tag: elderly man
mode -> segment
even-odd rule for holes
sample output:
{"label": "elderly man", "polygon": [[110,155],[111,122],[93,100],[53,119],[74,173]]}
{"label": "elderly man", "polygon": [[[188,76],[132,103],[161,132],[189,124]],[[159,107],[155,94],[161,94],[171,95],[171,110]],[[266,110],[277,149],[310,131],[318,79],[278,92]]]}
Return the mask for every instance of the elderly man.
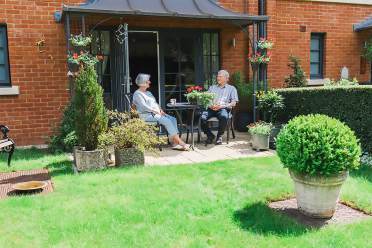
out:
{"label": "elderly man", "polygon": [[212,144],[215,137],[211,131],[208,125],[208,120],[213,117],[216,117],[219,121],[218,134],[217,132],[216,144],[218,145],[222,144],[222,137],[225,131],[231,109],[235,106],[238,101],[238,96],[236,88],[233,86],[228,84],[229,78],[229,74],[226,70],[222,70],[218,72],[217,79],[217,85],[213,85],[209,88],[208,92],[215,93],[215,98],[212,106],[209,107],[207,111],[203,112],[201,119],[202,125],[202,129],[207,136],[206,144]]}

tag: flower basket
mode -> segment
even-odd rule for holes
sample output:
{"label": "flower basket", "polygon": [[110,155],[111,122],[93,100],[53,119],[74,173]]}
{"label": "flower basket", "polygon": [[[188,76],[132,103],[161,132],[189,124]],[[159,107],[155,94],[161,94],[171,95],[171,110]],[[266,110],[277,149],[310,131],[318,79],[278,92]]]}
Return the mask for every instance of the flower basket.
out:
{"label": "flower basket", "polygon": [[215,96],[215,95],[216,94],[204,91],[203,92],[203,87],[199,86],[192,86],[187,89],[187,94],[185,94],[185,95],[187,99],[190,104],[196,104],[204,107],[205,108],[209,107],[212,103]]}

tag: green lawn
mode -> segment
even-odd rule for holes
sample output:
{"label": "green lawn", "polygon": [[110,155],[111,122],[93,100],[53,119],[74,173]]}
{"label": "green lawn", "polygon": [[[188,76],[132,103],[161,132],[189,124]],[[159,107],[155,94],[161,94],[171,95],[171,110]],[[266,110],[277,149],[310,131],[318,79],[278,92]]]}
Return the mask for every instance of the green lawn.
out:
{"label": "green lawn", "polygon": [[[73,175],[66,155],[51,155],[34,149],[16,152],[12,169],[23,169],[48,167],[52,174],[56,192],[43,196],[25,196],[0,201],[0,247],[111,247],[272,247],[372,247],[371,231],[372,221],[367,220],[349,225],[330,226],[319,230],[305,228],[288,219],[273,212],[264,204],[269,199],[277,199],[292,195],[293,187],[287,172],[281,166],[277,157],[245,159],[216,162],[205,164],[164,167],[114,169],[98,172]],[[372,169],[364,168],[351,176],[343,187],[342,198],[367,211],[372,213]],[[8,171],[4,161],[5,157],[0,155],[0,171]]]}

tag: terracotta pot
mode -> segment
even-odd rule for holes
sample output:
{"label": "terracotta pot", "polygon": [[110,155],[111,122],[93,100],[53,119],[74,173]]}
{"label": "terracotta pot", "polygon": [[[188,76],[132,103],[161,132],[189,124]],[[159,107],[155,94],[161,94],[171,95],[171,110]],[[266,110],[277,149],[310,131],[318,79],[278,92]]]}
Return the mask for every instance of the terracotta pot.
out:
{"label": "terracotta pot", "polygon": [[144,153],[141,151],[135,148],[127,148],[125,149],[115,149],[115,157],[116,165],[119,166],[139,165],[144,165],[145,160]]}
{"label": "terracotta pot", "polygon": [[86,171],[105,168],[107,167],[107,152],[103,149],[99,149],[91,151],[87,151],[82,147],[74,147],[74,157],[76,169],[79,171]]}
{"label": "terracotta pot", "polygon": [[294,182],[296,193],[297,202],[298,208],[301,212],[308,216],[316,218],[331,218],[335,211],[336,205],[338,201],[341,188],[342,185],[348,176],[348,172],[344,172],[338,175],[330,177],[316,176],[311,176],[297,173],[293,171],[289,171],[290,175]]}

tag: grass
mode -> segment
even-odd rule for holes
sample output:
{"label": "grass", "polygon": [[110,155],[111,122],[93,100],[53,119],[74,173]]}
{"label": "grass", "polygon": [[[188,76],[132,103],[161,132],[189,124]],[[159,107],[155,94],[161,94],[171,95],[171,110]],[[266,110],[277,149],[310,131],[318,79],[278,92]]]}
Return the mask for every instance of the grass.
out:
{"label": "grass", "polygon": [[[372,221],[366,220],[348,225],[329,226],[319,230],[306,228],[289,219],[274,212],[266,206],[267,199],[278,199],[292,195],[293,187],[287,172],[281,166],[278,157],[258,158],[224,161],[203,164],[165,167],[150,167],[124,168],[73,175],[66,154],[51,155],[43,151],[32,149],[16,152],[12,169],[25,169],[47,167],[52,172],[55,191],[51,194],[40,196],[26,196],[11,198],[0,201],[0,247],[156,247],[320,247],[372,247],[370,236]],[[342,199],[353,204],[367,212],[372,212],[372,185],[370,168],[364,168],[360,171],[353,173],[344,186],[342,192]],[[4,162],[6,156],[0,156],[0,171],[9,171]]]}

